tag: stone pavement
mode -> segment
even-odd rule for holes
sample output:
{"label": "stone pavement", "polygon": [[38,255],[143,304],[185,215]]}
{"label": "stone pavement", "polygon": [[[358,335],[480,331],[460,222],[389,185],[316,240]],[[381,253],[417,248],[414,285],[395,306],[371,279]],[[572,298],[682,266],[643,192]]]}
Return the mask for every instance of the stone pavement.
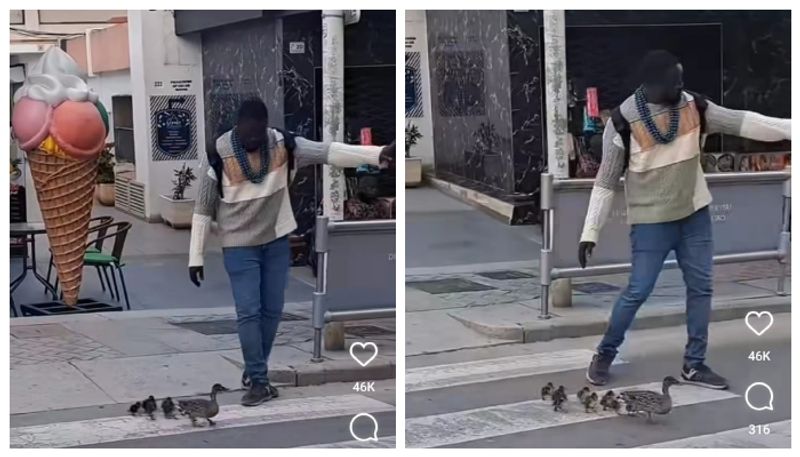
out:
{"label": "stone pavement", "polygon": [[[406,278],[406,354],[414,355],[521,342],[544,341],[559,338],[601,334],[605,328],[610,309],[627,283],[627,274],[573,279],[573,306],[569,308],[551,308],[552,319],[539,319],[540,301],[540,288],[537,268],[502,268],[497,263],[483,270],[474,268],[469,272],[438,274],[409,274]],[[715,266],[712,320],[726,320],[740,318],[753,309],[786,312],[790,310],[791,280],[786,281],[788,296],[777,296],[776,291],[779,268],[777,262],[757,262]],[[647,328],[679,325],[685,321],[685,289],[680,270],[663,271],[654,291],[639,313],[633,328]]]}
{"label": "stone pavement", "polygon": [[[207,392],[212,384],[218,382],[232,389],[239,388],[243,363],[235,328],[235,316],[232,307],[215,308],[156,310],[62,316],[12,318],[10,330],[11,414],[15,414],[133,402],[151,394],[159,398],[168,396],[177,397]],[[346,351],[324,351],[322,363],[311,363],[312,337],[309,302],[287,303],[284,318],[270,358],[270,380],[277,384],[298,386],[341,381],[390,379],[395,377],[395,319],[381,319],[347,324],[347,346],[354,341],[374,341],[379,349],[379,356],[365,368],[357,364]]]}

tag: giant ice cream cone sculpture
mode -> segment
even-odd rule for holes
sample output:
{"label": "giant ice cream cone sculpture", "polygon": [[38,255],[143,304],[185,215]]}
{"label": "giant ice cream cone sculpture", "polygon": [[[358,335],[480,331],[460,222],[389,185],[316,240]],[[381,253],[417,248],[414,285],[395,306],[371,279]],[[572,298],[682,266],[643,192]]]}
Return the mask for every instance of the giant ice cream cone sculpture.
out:
{"label": "giant ice cream cone sculpture", "polygon": [[80,68],[70,56],[58,48],[50,48],[30,71],[25,83],[15,94],[12,127],[20,148],[26,151],[65,303],[74,306],[78,300],[98,163],[98,156],[104,146],[107,133],[107,115],[97,96],[80,77]]}

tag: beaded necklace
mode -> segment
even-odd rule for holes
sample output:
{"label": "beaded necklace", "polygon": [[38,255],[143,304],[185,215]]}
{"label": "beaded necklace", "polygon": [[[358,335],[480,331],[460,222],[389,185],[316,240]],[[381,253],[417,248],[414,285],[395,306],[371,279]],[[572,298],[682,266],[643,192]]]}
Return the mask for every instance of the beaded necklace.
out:
{"label": "beaded necklace", "polygon": [[254,183],[261,183],[269,170],[269,150],[268,141],[260,146],[259,151],[261,166],[257,173],[253,174],[247,152],[242,145],[239,137],[235,129],[232,130],[231,139],[234,155],[238,162],[243,173],[248,180]]}
{"label": "beaded necklace", "polygon": [[680,111],[677,104],[669,107],[669,127],[667,133],[663,134],[653,120],[651,111],[650,111],[643,86],[640,86],[635,93],[635,100],[638,113],[650,134],[658,143],[663,144],[669,143],[675,139],[678,132],[680,116]]}

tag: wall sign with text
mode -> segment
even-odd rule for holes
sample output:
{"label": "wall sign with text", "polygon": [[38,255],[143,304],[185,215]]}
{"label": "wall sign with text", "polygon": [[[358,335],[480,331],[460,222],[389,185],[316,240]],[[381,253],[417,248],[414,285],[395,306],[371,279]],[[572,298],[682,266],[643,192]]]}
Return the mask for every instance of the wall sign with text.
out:
{"label": "wall sign with text", "polygon": [[197,159],[197,134],[196,103],[194,95],[176,95],[172,96],[150,96],[151,135],[151,147],[154,161],[177,160],[192,160]]}

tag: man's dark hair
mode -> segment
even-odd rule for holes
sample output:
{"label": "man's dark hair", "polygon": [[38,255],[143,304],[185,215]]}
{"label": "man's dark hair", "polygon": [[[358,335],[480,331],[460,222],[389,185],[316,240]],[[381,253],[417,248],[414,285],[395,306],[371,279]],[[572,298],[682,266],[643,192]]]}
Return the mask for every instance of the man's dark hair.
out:
{"label": "man's dark hair", "polygon": [[651,50],[642,59],[639,70],[640,81],[644,83],[650,83],[659,82],[665,72],[680,63],[679,59],[671,53],[665,50]]}
{"label": "man's dark hair", "polygon": [[268,120],[268,111],[266,106],[262,100],[256,97],[254,97],[246,100],[241,104],[238,111],[237,120],[249,119],[254,120]]}

